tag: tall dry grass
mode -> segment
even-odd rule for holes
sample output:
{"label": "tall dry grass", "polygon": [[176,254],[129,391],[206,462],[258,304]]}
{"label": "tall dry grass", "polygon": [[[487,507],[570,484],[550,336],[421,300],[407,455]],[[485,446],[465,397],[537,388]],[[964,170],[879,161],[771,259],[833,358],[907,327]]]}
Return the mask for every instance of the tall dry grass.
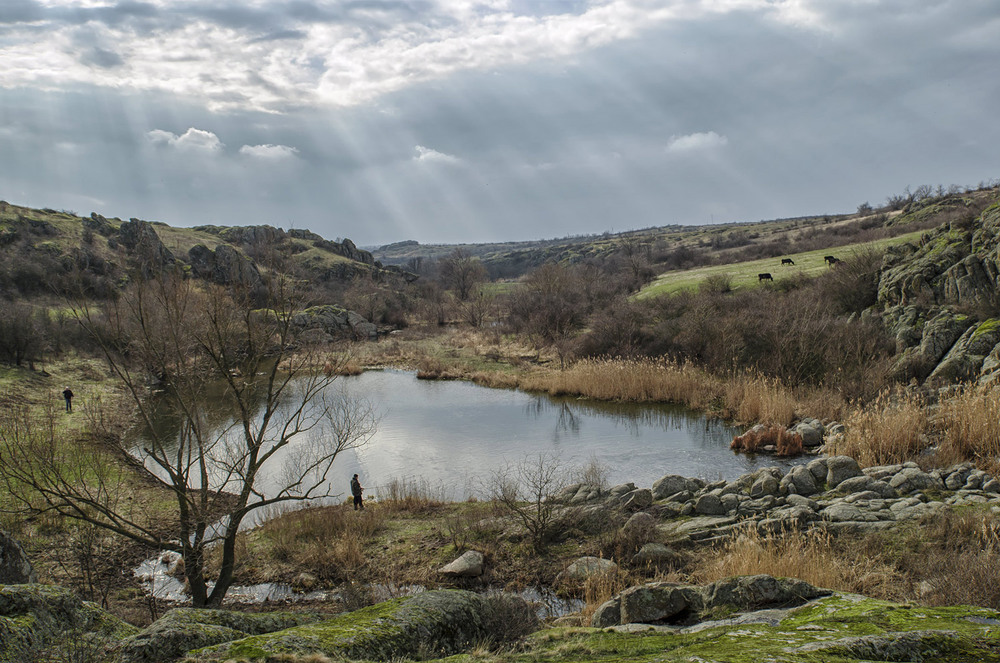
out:
{"label": "tall dry grass", "polygon": [[938,461],[945,465],[968,460],[975,461],[989,470],[1000,470],[1000,403],[1000,389],[965,385],[952,397],[941,403],[937,423],[941,437],[938,449]]}
{"label": "tall dry grass", "polygon": [[776,380],[756,375],[741,374],[730,378],[725,385],[725,405],[727,418],[743,422],[754,422],[784,426],[791,424],[795,417],[797,401],[793,394]]}
{"label": "tall dry grass", "polygon": [[421,479],[402,477],[394,477],[385,484],[378,486],[376,493],[376,500],[379,505],[396,512],[425,513],[433,510],[451,501],[447,488],[442,484],[435,485],[425,479]]}
{"label": "tall dry grass", "polygon": [[356,512],[344,505],[329,507],[317,507],[291,511],[279,517],[270,519],[259,528],[261,537],[267,545],[261,547],[266,557],[262,564],[286,565],[299,570],[308,569],[327,579],[338,580],[346,579],[365,564],[364,545],[385,526],[386,515],[375,508]]}
{"label": "tall dry grass", "polygon": [[928,445],[927,435],[929,428],[928,412],[924,400],[918,394],[883,391],[874,402],[856,407],[845,419],[846,435],[828,446],[827,453],[834,455],[848,455],[855,458],[862,467],[902,462],[914,459],[924,452]]}
{"label": "tall dry grass", "polygon": [[752,526],[746,528],[726,543],[715,554],[702,556],[691,569],[691,579],[698,583],[708,583],[731,576],[765,574],[774,576],[799,578],[817,587],[873,595],[882,595],[884,587],[892,585],[900,575],[889,563],[874,557],[855,557],[847,556],[838,551],[830,534],[818,530],[775,534],[761,534]]}

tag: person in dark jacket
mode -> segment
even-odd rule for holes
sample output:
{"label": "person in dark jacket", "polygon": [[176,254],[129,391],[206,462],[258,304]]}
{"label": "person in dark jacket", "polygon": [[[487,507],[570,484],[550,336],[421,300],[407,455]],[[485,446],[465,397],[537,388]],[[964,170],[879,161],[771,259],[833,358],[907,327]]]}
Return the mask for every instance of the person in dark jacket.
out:
{"label": "person in dark jacket", "polygon": [[363,510],[364,508],[362,497],[363,489],[359,481],[358,474],[354,474],[351,483],[351,490],[353,497],[354,510]]}
{"label": "person in dark jacket", "polygon": [[62,393],[65,401],[65,408],[66,412],[72,412],[72,403],[73,393],[68,385]]}

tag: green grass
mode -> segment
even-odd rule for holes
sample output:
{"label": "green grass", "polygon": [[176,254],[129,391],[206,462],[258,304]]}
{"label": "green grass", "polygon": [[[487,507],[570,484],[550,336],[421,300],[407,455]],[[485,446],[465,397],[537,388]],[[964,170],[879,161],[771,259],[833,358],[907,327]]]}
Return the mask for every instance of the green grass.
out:
{"label": "green grass", "polygon": [[[641,299],[696,289],[708,278],[714,276],[729,276],[733,290],[759,286],[758,273],[770,273],[776,281],[786,278],[803,276],[810,277],[818,276],[831,268],[824,262],[824,256],[833,255],[842,259],[855,252],[869,248],[882,249],[888,246],[916,241],[924,231],[916,231],[902,235],[867,243],[846,245],[832,249],[822,249],[738,263],[700,267],[688,270],[673,271],[662,274],[640,291],[636,298]],[[792,258],[794,266],[781,265],[782,258]]]}

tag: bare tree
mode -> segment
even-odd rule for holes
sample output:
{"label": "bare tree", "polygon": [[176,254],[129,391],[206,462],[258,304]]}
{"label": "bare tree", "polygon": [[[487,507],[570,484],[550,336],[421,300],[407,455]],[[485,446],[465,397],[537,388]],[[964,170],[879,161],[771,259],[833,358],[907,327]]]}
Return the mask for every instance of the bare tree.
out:
{"label": "bare tree", "polygon": [[554,497],[566,484],[566,475],[557,457],[551,454],[540,453],[536,456],[527,457],[517,464],[510,464],[494,472],[489,483],[489,497],[523,524],[529,534],[532,544],[536,551],[544,551],[554,531],[560,504]]}
{"label": "bare tree", "polygon": [[542,266],[527,276],[511,296],[508,321],[514,330],[527,335],[534,340],[537,349],[550,345],[558,352],[561,365],[565,365],[565,360],[572,350],[572,340],[586,322],[588,313],[585,295],[585,286],[574,269],[551,263]]}
{"label": "bare tree", "polygon": [[[172,527],[166,527],[164,515],[137,508],[128,498],[130,475],[109,465],[104,456],[58,439],[53,424],[34,418],[25,407],[0,419],[0,452],[4,459],[2,477],[25,511],[50,511],[98,525],[152,548],[180,552],[195,607],[220,605],[234,578],[237,531],[253,512],[278,504],[331,496],[334,492],[328,478],[336,456],[367,441],[375,429],[373,406],[329,389],[338,372],[316,370],[330,360],[300,349],[294,353],[292,319],[300,304],[288,282],[277,276],[270,282],[269,309],[252,311],[243,295],[217,286],[202,287],[174,275],[135,284],[99,311],[83,305],[78,310],[79,320],[96,338],[138,419],[133,436],[105,438],[122,459],[134,459],[137,471],[149,481],[165,486],[173,494]],[[221,549],[219,572],[213,583],[206,576],[207,552],[216,545]]]}
{"label": "bare tree", "polygon": [[487,272],[481,261],[470,254],[466,249],[457,248],[447,256],[440,260],[439,270],[442,282],[454,290],[459,301],[466,301],[474,291],[475,286],[486,280]]}

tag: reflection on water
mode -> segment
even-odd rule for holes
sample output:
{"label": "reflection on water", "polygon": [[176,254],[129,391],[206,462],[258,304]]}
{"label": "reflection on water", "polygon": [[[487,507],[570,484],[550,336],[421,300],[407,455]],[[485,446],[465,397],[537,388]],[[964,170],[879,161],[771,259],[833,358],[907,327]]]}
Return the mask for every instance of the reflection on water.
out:
{"label": "reflection on water", "polygon": [[[381,415],[377,432],[367,447],[343,453],[334,464],[334,491],[349,495],[348,478],[358,472],[369,496],[376,497],[380,486],[401,479],[432,488],[442,497],[458,500],[483,493],[482,486],[496,469],[537,453],[554,453],[566,469],[578,468],[594,458],[608,469],[611,483],[631,482],[646,488],[666,473],[710,479],[731,478],[765,465],[787,465],[804,461],[734,454],[728,447],[733,437],[742,431],[678,406],[659,404],[614,403],[563,397],[556,398],[514,390],[491,389],[462,381],[419,381],[411,371],[381,370],[339,380],[335,386],[372,401]],[[213,410],[221,428],[232,422],[217,408]],[[266,476],[263,491],[268,491]]]}

